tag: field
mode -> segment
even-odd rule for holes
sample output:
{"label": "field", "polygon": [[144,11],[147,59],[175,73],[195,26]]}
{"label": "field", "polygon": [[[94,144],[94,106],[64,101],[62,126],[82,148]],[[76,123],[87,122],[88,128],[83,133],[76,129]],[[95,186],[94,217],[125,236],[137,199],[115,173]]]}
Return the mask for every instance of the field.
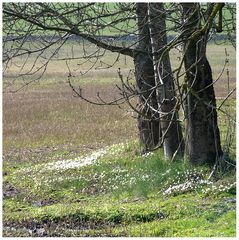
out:
{"label": "field", "polygon": [[[30,236],[134,236],[187,237],[191,236],[212,237],[236,237],[236,196],[235,173],[231,172],[212,180],[208,180],[209,170],[205,168],[193,168],[186,163],[168,162],[164,160],[160,149],[154,153],[142,156],[139,153],[139,144],[137,138],[137,123],[129,107],[125,103],[120,108],[113,106],[101,106],[93,105],[74,97],[67,81],[68,71],[65,61],[53,61],[49,65],[45,74],[41,80],[13,94],[8,91],[20,88],[23,82],[13,77],[17,72],[17,63],[9,69],[4,80],[4,87],[8,84],[12,84],[3,95],[3,223],[3,236]],[[117,56],[108,52],[100,64],[84,75],[76,74],[73,83],[82,86],[85,96],[95,100],[98,91],[108,101],[120,95],[116,85],[120,83],[117,72],[119,67],[124,75],[134,66],[129,58],[122,58],[111,68],[107,68]],[[212,67],[214,80],[219,76],[226,58],[225,48],[229,62],[220,79],[214,84],[219,105],[236,84],[235,50],[229,45],[209,45],[207,54]],[[223,148],[230,147],[230,157],[235,159],[235,94],[224,103],[222,108],[230,117],[219,111],[219,119]],[[79,67],[82,72],[90,68],[90,62],[79,65],[77,59],[71,62],[71,69]],[[65,56],[71,46],[66,45],[61,54]],[[177,58],[174,57],[173,67],[177,65]],[[75,56],[82,50],[76,47]],[[90,52],[95,50],[90,46]],[[23,60],[18,58],[19,63]]]}

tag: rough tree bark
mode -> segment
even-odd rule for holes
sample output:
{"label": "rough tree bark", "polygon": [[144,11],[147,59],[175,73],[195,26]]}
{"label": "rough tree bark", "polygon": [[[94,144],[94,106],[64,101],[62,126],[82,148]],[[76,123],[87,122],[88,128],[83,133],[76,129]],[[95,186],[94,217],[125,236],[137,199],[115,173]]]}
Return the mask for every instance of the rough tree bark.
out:
{"label": "rough tree bark", "polygon": [[159,109],[160,113],[160,123],[163,139],[164,154],[166,158],[171,159],[175,155],[182,156],[184,151],[184,144],[182,135],[182,131],[178,116],[178,111],[176,108],[176,95],[174,85],[174,78],[172,73],[171,64],[168,51],[164,52],[160,51],[162,49],[167,45],[167,36],[165,16],[165,12],[164,8],[163,3],[148,3],[148,9],[149,27],[151,42],[153,57],[154,70],[155,78],[155,84],[157,87],[157,101],[158,105],[157,109]]}
{"label": "rough tree bark", "polygon": [[184,20],[183,27],[185,31],[184,40],[184,55],[185,53],[184,63],[186,71],[186,83],[188,91],[186,109],[187,107],[187,122],[186,126],[187,138],[187,156],[192,164],[196,165],[206,164],[213,165],[219,159],[222,154],[222,151],[220,141],[220,135],[217,121],[216,102],[213,84],[212,73],[210,65],[206,57],[206,52],[207,34],[195,34],[200,28],[200,21],[199,4],[195,3],[183,3],[183,16]]}
{"label": "rough tree bark", "polygon": [[147,10],[147,3],[136,3],[136,9],[139,39],[138,37],[138,45],[136,49],[142,50],[142,52],[135,52],[134,59],[136,82],[138,90],[141,94],[139,96],[138,103],[140,107],[140,112],[143,114],[138,116],[138,124],[140,139],[142,146],[142,152],[146,152],[149,151],[158,145],[160,137],[160,129],[159,120],[154,120],[154,118],[159,118],[158,114],[153,111],[150,107],[157,108],[156,91],[151,89],[155,87],[154,74],[153,64],[152,57],[152,50],[150,42],[150,37],[148,25]]}

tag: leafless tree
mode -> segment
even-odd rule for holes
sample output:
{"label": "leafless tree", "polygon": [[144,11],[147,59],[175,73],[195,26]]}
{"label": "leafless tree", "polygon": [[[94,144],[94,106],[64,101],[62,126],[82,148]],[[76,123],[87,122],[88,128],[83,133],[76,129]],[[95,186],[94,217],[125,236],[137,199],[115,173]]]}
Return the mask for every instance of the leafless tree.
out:
{"label": "leafless tree", "polygon": [[[229,39],[235,47],[235,5],[211,3],[207,4],[191,3],[181,4],[175,3],[39,3],[3,3],[3,29],[4,33],[3,52],[4,70],[14,63],[14,59],[20,56],[24,57],[18,76],[26,79],[25,85],[40,78],[44,73],[50,60],[58,57],[58,53],[63,45],[74,37],[81,42],[83,49],[83,56],[75,56],[72,49],[72,56],[63,58],[67,63],[72,59],[82,59],[99,61],[102,55],[107,51],[115,52],[119,55],[125,55],[134,58],[136,86],[132,86],[127,77],[119,70],[121,97],[111,102],[106,102],[99,96],[97,104],[119,104],[126,101],[138,115],[139,133],[144,152],[163,146],[166,158],[173,158],[178,154],[183,154],[184,148],[184,137],[186,141],[186,152],[190,162],[194,164],[215,163],[222,155],[217,117],[217,111],[211,69],[206,56],[206,47],[209,39],[216,39],[217,32],[226,31]],[[170,51],[179,47],[182,54],[178,68],[172,69],[169,56]],[[71,81],[72,72],[68,63],[69,71],[69,83],[75,93],[84,100],[91,102]],[[88,54],[84,47],[84,42],[90,42],[98,47],[94,53]],[[31,68],[24,71],[24,67],[30,55],[35,55],[35,60]],[[186,121],[185,133],[183,135],[178,111],[181,109],[183,113],[181,119]],[[231,14],[227,20],[222,12],[223,5]],[[138,105],[132,104],[131,99],[138,96]],[[104,37],[105,30],[113,33],[111,37]],[[134,39],[128,42],[122,41],[122,36]],[[42,61],[41,67],[36,68],[36,61]],[[170,40],[168,32],[173,32]],[[36,38],[37,42],[31,40]]]}
{"label": "leafless tree", "polygon": [[160,118],[160,124],[162,133],[162,137],[164,148],[165,157],[171,159],[175,153],[180,153],[182,156],[184,149],[184,144],[183,142],[181,126],[179,122],[178,109],[174,84],[174,78],[171,67],[171,64],[168,51],[162,51],[167,44],[167,39],[166,20],[165,11],[162,3],[149,3],[148,6],[149,28],[152,50],[154,68],[154,72],[156,89],[156,94]]}
{"label": "leafless tree", "polygon": [[217,121],[216,102],[213,86],[212,73],[209,63],[206,57],[206,50],[208,35],[210,28],[210,22],[213,14],[216,14],[223,6],[223,4],[218,4],[213,6],[208,14],[208,17],[205,25],[201,26],[200,17],[200,5],[196,3],[188,4],[182,4],[183,8],[184,23],[182,27],[184,30],[184,61],[185,69],[189,69],[191,70],[186,72],[187,95],[186,99],[187,117],[186,115],[187,123],[187,153],[191,161],[198,164],[203,163],[210,163],[214,164],[216,159],[218,160],[222,155],[219,130]]}

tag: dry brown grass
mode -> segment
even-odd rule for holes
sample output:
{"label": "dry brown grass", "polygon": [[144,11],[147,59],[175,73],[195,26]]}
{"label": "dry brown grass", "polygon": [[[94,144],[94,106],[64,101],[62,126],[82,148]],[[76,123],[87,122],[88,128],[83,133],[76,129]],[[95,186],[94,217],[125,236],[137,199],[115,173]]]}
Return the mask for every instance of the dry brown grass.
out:
{"label": "dry brown grass", "polygon": [[[30,89],[13,94],[4,94],[3,136],[4,142],[3,144],[5,153],[13,149],[26,152],[28,148],[39,150],[39,148],[45,147],[68,149],[77,149],[82,151],[82,148],[96,148],[115,143],[120,142],[127,139],[136,137],[136,123],[134,119],[128,115],[123,110],[113,106],[100,106],[92,105],[83,101],[78,98],[74,97],[70,88],[67,84],[57,85],[49,84],[47,88],[37,89]],[[99,89],[107,93],[106,100],[110,100],[117,94],[115,89],[111,86],[95,86],[87,86],[87,95],[93,97]]]}
{"label": "dry brown grass", "polygon": [[[113,106],[98,106],[89,104],[74,97],[72,92],[67,82],[67,68],[65,62],[54,62],[49,65],[41,84],[35,84],[25,89],[14,94],[3,94],[3,142],[4,154],[10,161],[15,155],[16,161],[23,159],[28,160],[34,155],[42,161],[44,157],[39,158],[41,152],[49,154],[55,151],[64,151],[73,152],[76,154],[88,148],[95,148],[123,141],[130,138],[136,138],[137,134],[136,121],[128,114],[125,111]],[[118,94],[114,84],[120,82],[116,71],[120,67],[125,75],[133,65],[132,61],[123,57],[113,68],[97,70],[95,68],[83,77],[76,77],[74,82],[84,87],[85,94],[90,98],[94,98],[98,90],[102,95],[108,101]],[[214,79],[216,79],[221,70],[223,64],[225,60],[225,46],[209,46],[208,51],[208,57],[211,63],[213,71]],[[226,46],[230,58],[229,63],[230,80],[229,85],[231,90],[235,85],[235,53],[231,46]],[[215,85],[217,96],[225,96],[228,91],[228,84],[226,72]],[[115,55],[111,53],[102,59],[110,64],[115,59]],[[8,72],[8,79],[13,80],[12,76],[17,73],[17,68],[13,66]],[[91,65],[87,63],[81,66],[81,70],[85,70]],[[72,68],[77,67],[77,61],[72,61]],[[174,66],[178,63],[174,56],[172,64]],[[13,85],[19,87],[20,81]],[[125,110],[129,107],[125,106]]]}
{"label": "dry brown grass", "polygon": [[[208,44],[207,49],[207,57],[210,63],[212,69],[213,79],[214,81],[218,79],[219,77],[219,79],[214,85],[215,93],[217,97],[225,97],[230,91],[236,87],[236,52],[234,48],[232,46],[228,45],[222,45]],[[171,62],[174,70],[178,66],[180,62],[179,57],[181,56],[179,52],[175,50],[174,49],[171,53],[171,57],[172,61]],[[221,74],[226,58],[228,59],[228,63],[223,73]],[[229,75],[226,75],[228,71]],[[235,94],[232,96],[235,97]],[[227,57],[226,55],[227,52]]]}
{"label": "dry brown grass", "polygon": [[[56,152],[72,153],[76,155],[92,148],[96,148],[120,142],[130,138],[135,138],[137,135],[136,121],[130,115],[126,113],[127,105],[123,110],[113,106],[98,106],[89,104],[75,97],[67,82],[68,70],[65,61],[52,61],[49,65],[41,81],[33,84],[14,94],[6,93],[3,94],[3,140],[4,154],[7,160],[18,160],[34,161],[39,160],[44,161],[46,156]],[[85,60],[74,60],[70,63],[71,69],[78,69],[79,71],[73,73],[77,76],[73,79],[73,83],[84,87],[85,95],[91,99],[95,98],[97,91],[100,91],[106,101],[111,99],[118,94],[116,90],[115,84],[120,82],[118,76],[117,71],[120,66],[123,73],[127,73],[132,66],[132,61],[123,57],[110,69],[101,67],[102,63],[100,62],[85,75],[81,76],[80,72],[86,71],[91,67],[92,63],[88,62],[79,66],[79,62],[84,62]],[[15,83],[5,90],[14,90],[19,88],[24,82],[15,78],[18,75],[19,67],[24,60],[19,58],[7,71],[4,79],[5,83]],[[100,60],[107,64],[112,64],[118,56],[109,52]],[[62,50],[61,57],[66,57],[71,45],[66,45]],[[25,66],[24,70],[30,69],[34,58],[35,57],[31,57]],[[76,47],[74,54],[78,56],[82,54],[82,47]],[[94,52],[95,48],[91,44],[88,48],[88,53]],[[35,67],[40,67],[39,62]],[[32,80],[31,76],[26,80]]]}
{"label": "dry brown grass", "polygon": [[[4,142],[8,145],[7,143],[21,146],[28,145],[37,146],[37,140],[40,139],[46,144],[50,145],[55,142],[60,143],[74,142],[83,143],[104,143],[103,139],[108,142],[112,142],[115,138],[117,139],[126,135],[125,128],[133,122],[123,111],[116,107],[108,106],[98,106],[89,104],[73,97],[70,89],[66,85],[59,89],[52,84],[48,89],[32,90],[25,92],[19,92],[15,94],[9,94],[4,96],[4,118],[3,122],[4,128]],[[86,91],[93,94],[101,87],[92,86]],[[111,87],[103,91],[109,90],[110,94],[114,94]],[[118,132],[125,125],[122,133]],[[126,138],[130,137],[130,130]]]}

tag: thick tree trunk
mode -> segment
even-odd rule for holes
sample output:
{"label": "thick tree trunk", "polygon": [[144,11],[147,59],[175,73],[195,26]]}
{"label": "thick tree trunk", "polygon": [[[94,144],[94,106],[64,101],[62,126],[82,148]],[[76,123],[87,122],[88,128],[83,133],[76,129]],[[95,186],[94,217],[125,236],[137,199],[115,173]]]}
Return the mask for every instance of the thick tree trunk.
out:
{"label": "thick tree trunk", "polygon": [[178,116],[178,112],[176,108],[176,101],[174,83],[174,78],[172,73],[170,60],[168,51],[163,53],[163,55],[161,50],[167,45],[167,37],[165,17],[165,13],[163,3],[148,3],[148,9],[149,27],[151,42],[153,57],[155,80],[156,89],[158,106],[157,108],[160,112],[160,124],[163,138],[164,154],[166,158],[170,159],[176,154],[182,157],[184,150],[184,146],[182,134],[182,130],[179,121]]}
{"label": "thick tree trunk", "polygon": [[219,130],[217,120],[216,103],[211,68],[205,54],[206,50],[206,44],[207,36],[201,36],[199,35],[194,38],[188,39],[191,35],[200,25],[199,5],[195,3],[182,3],[183,9],[184,20],[185,38],[184,44],[185,52],[184,50],[185,58],[184,63],[186,71],[186,77],[188,89],[187,102],[186,106],[187,110],[187,123],[186,127],[187,137],[187,155],[191,163],[195,165],[200,164],[206,164],[213,165],[222,154]]}
{"label": "thick tree trunk", "polygon": [[157,106],[156,93],[155,89],[151,90],[155,86],[154,75],[153,63],[152,58],[152,49],[151,49],[149,32],[147,20],[147,3],[136,3],[136,11],[138,20],[139,40],[138,44],[137,49],[142,50],[143,52],[135,54],[134,59],[136,80],[138,92],[140,92],[138,103],[139,105],[141,114],[138,117],[138,124],[140,139],[142,146],[142,152],[146,152],[149,151],[158,145],[160,137],[160,129],[159,120],[154,120],[158,118],[158,114],[152,111],[151,107],[156,108]]}

